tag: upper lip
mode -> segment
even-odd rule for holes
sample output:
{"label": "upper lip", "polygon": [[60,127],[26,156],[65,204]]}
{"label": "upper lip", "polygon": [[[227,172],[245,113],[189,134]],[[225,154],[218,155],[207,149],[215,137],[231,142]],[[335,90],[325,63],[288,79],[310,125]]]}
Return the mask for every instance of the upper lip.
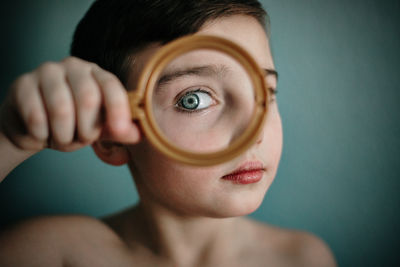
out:
{"label": "upper lip", "polygon": [[263,172],[266,169],[262,162],[258,161],[247,161],[241,164],[241,165],[232,172],[222,177],[233,175],[245,172],[256,171],[262,170]]}

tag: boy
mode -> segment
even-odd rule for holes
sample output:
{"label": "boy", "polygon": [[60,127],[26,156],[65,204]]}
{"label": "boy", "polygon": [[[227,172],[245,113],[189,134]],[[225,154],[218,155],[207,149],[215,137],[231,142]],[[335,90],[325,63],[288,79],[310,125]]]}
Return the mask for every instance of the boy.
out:
{"label": "boy", "polygon": [[[275,99],[271,102],[267,122],[257,142],[241,156],[223,164],[201,168],[179,164],[159,153],[141,134],[138,125],[132,123],[126,90],[134,90],[141,69],[153,54],[166,43],[182,36],[193,34],[215,35],[235,42],[247,50],[263,69],[275,69],[264,22],[266,14],[258,1],[196,0],[183,1],[173,0],[156,1],[100,0],[94,3],[77,28],[71,50],[72,56],[58,63],[46,63],[35,70],[18,78],[11,87],[9,96],[1,107],[0,154],[7,160],[0,163],[1,180],[23,160],[45,148],[50,148],[62,151],[71,151],[90,145],[104,162],[115,165],[129,164],[140,198],[138,205],[102,220],[80,216],[62,216],[33,219],[5,231],[0,238],[0,266],[335,266],[334,261],[330,251],[322,241],[307,233],[286,230],[258,223],[241,216],[251,213],[259,206],[277,171],[282,147],[282,133],[280,117]],[[238,184],[223,178],[239,171],[262,173],[262,180],[249,184]],[[276,75],[267,75],[266,82],[271,91],[276,91]]]}

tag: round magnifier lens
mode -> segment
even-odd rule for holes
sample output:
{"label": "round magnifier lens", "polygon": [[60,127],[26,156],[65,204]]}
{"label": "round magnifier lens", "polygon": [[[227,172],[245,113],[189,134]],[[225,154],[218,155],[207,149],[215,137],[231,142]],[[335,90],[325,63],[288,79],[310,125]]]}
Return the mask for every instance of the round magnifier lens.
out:
{"label": "round magnifier lens", "polygon": [[212,165],[231,159],[244,151],[254,142],[260,131],[267,112],[267,97],[268,92],[265,88],[264,76],[253,59],[241,48],[229,41],[217,37],[205,36],[192,36],[177,40],[158,51],[146,67],[138,87],[145,87],[143,105],[145,112],[145,119],[141,121],[146,135],[153,144],[163,153],[181,162],[196,165]]}
{"label": "round magnifier lens", "polygon": [[183,150],[193,153],[215,153],[228,148],[241,136],[249,126],[255,107],[255,93],[250,78],[244,68],[228,55],[222,52],[208,49],[197,49],[180,55],[167,64],[158,77],[152,96],[152,111],[156,124],[162,133],[171,144]]}

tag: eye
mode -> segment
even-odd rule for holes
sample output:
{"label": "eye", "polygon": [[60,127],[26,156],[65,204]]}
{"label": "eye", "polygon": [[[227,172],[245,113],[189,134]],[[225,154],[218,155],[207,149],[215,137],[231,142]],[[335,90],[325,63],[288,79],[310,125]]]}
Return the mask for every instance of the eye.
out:
{"label": "eye", "polygon": [[270,94],[270,102],[272,102],[276,101],[276,96],[278,92],[276,88],[269,88]]}
{"label": "eye", "polygon": [[176,104],[176,105],[181,111],[192,112],[202,110],[207,108],[212,105],[214,101],[209,92],[199,89],[198,90],[186,92],[183,96],[179,98]]}

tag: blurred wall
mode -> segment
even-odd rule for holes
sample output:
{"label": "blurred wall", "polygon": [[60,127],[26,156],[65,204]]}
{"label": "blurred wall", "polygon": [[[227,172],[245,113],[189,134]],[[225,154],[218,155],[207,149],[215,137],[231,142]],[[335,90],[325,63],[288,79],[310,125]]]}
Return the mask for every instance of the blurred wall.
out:
{"label": "blurred wall", "polygon": [[[261,207],[251,216],[259,220],[286,227],[311,231],[324,239],[331,247],[341,266],[398,266],[400,262],[398,254],[400,191],[400,84],[400,0],[354,0],[300,0],[264,0],[263,4],[270,14],[272,22],[272,45],[276,66],[280,74],[278,100],[283,121],[284,135],[284,148],[279,172]],[[99,161],[89,147],[73,153],[45,151],[34,156],[15,169],[0,186],[0,224],[6,224],[26,217],[43,214],[78,213],[102,216],[134,204],[138,198],[128,168],[108,166]],[[18,75],[31,70],[46,60],[57,61],[67,56],[74,28],[92,2],[88,0],[64,1],[56,0],[24,1],[19,0],[0,5],[0,21],[3,29],[1,37],[0,98],[4,98],[8,86]]]}

